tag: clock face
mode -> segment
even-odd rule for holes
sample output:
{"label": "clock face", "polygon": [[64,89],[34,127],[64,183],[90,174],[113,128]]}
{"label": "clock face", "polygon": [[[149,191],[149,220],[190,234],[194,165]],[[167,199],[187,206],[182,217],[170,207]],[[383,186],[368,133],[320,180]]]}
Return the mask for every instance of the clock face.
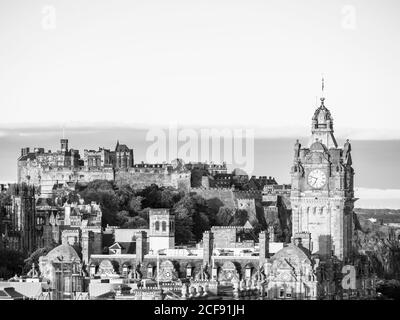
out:
{"label": "clock face", "polygon": [[313,188],[321,188],[325,185],[326,181],[326,177],[325,173],[321,170],[320,169],[316,169],[314,170],[313,170],[309,173],[307,181],[309,185]]}

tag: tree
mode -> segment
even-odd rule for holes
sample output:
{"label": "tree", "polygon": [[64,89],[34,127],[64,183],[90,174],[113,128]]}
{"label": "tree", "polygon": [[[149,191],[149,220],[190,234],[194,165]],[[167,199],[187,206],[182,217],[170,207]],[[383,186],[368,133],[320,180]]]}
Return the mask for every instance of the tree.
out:
{"label": "tree", "polygon": [[161,195],[160,188],[155,184],[153,184],[143,189],[138,195],[142,196],[144,198],[142,202],[142,207],[159,208],[161,207]]}
{"label": "tree", "polygon": [[118,197],[119,201],[119,205],[120,209],[125,210],[130,210],[130,202],[131,200],[134,196],[135,192],[130,185],[125,184],[125,185],[120,186],[116,192],[116,196]]}
{"label": "tree", "polygon": [[160,190],[160,206],[163,208],[172,208],[176,202],[177,202],[181,199],[181,195],[176,191],[171,189],[172,188],[167,188]]}
{"label": "tree", "polygon": [[203,235],[203,231],[210,230],[210,226],[209,219],[206,213],[202,212],[197,212],[194,214],[193,221],[194,223],[193,228],[193,232],[194,238],[197,242],[201,240]]}
{"label": "tree", "polygon": [[193,221],[192,204],[191,200],[189,196],[186,196],[179,201],[179,202],[175,204],[174,208],[175,216],[175,239],[178,244],[186,244],[190,242],[193,238],[193,234],[192,230],[194,222]]}
{"label": "tree", "polygon": [[114,190],[113,185],[109,181],[103,180],[96,180],[89,183],[85,190],[81,191],[81,195],[84,199],[86,203],[91,203],[89,202],[94,201],[100,204],[102,212],[102,226],[118,224],[117,213],[120,209],[120,204],[119,199]]}
{"label": "tree", "polygon": [[224,206],[219,208],[216,219],[217,224],[221,226],[229,226],[233,220],[233,216],[234,214],[232,209],[228,207]]}
{"label": "tree", "polygon": [[142,202],[144,198],[141,196],[132,196],[129,202],[129,208],[130,212],[131,212],[135,215],[137,215],[142,209]]}
{"label": "tree", "polygon": [[23,254],[18,251],[11,250],[7,249],[4,249],[0,250],[0,278],[8,279],[15,275],[16,274],[20,274],[20,276],[23,271],[24,263],[24,258]]}
{"label": "tree", "polygon": [[130,221],[129,212],[124,210],[119,212],[118,212],[116,216],[116,221],[118,226],[122,227],[127,223]]}
{"label": "tree", "polygon": [[235,226],[244,226],[248,219],[248,214],[246,210],[237,210],[234,215],[233,220],[230,225]]}

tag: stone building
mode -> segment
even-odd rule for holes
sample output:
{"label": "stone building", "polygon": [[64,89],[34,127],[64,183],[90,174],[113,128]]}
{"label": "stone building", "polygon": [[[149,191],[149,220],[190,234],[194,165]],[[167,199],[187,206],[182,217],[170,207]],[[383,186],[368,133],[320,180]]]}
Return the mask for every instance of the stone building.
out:
{"label": "stone building", "polygon": [[290,199],[292,210],[292,233],[305,232],[311,233],[311,252],[323,255],[330,255],[332,251],[339,259],[346,259],[351,255],[352,241],[353,209],[355,200],[354,195],[353,179],[354,171],[352,167],[351,146],[348,139],[343,148],[339,148],[333,133],[333,120],[330,112],[325,105],[325,99],[321,97],[321,106],[315,111],[312,121],[312,133],[308,145],[303,148],[299,141],[295,143],[293,165],[291,171],[292,178]]}
{"label": "stone building", "polygon": [[291,232],[291,213],[290,192],[291,188],[290,185],[279,185],[265,185],[262,194],[262,203],[264,218],[272,239],[284,242],[290,242]]}
{"label": "stone building", "polygon": [[173,213],[168,209],[151,209],[149,212],[149,243],[151,251],[156,252],[161,249],[169,249],[175,247],[175,217]]}
{"label": "stone building", "polygon": [[39,267],[41,276],[43,280],[49,283],[52,294],[52,299],[60,300],[65,299],[73,299],[75,294],[78,292],[82,292],[86,291],[86,287],[87,285],[85,281],[86,274],[79,256],[72,246],[66,244],[62,244],[53,249],[45,256],[41,256],[39,259]]}
{"label": "stone building", "polygon": [[23,148],[20,156],[17,161],[18,169],[18,182],[25,182],[39,187],[42,196],[52,197],[51,196],[54,185],[62,183],[90,182],[96,180],[104,180],[115,181],[117,185],[124,184],[129,184],[135,188],[142,188],[154,183],[163,186],[171,186],[188,192],[190,188],[190,172],[182,166],[177,167],[173,163],[169,164],[135,164],[133,150],[125,145],[118,142],[114,151],[100,147],[98,151],[85,149],[83,159],[81,159],[78,150],[68,149],[68,139],[61,139],[61,150],[54,152],[49,151],[45,152],[44,148],[35,148],[32,153],[29,148]]}
{"label": "stone building", "polygon": [[317,287],[318,283],[316,274],[315,265],[310,257],[310,253],[302,247],[294,244],[289,244],[270,258],[268,262],[265,263],[264,270],[266,277],[266,296],[270,299],[297,299],[301,300],[310,299],[317,299],[318,295]]}
{"label": "stone building", "polygon": [[32,253],[36,247],[36,222],[35,195],[37,190],[34,186],[24,183],[19,184],[11,184],[9,187],[8,192],[10,196],[9,202],[5,203],[2,209],[3,214],[2,223],[2,228],[4,233],[3,240],[3,246],[6,248],[20,251],[26,254]]}

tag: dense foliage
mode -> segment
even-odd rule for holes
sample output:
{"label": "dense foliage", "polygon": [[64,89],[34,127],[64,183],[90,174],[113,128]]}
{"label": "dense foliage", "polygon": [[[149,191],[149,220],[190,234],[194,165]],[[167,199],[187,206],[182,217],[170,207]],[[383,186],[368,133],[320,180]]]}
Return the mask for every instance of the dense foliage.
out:
{"label": "dense foliage", "polygon": [[118,187],[113,182],[101,180],[95,180],[86,186],[76,189],[78,190],[66,196],[65,200],[72,201],[76,201],[81,197],[87,202],[95,201],[101,205],[103,216],[103,228],[107,225],[114,225],[124,228],[148,228],[149,218],[149,208],[170,208],[175,215],[175,238],[177,245],[191,243],[201,241],[203,232],[210,229],[212,225],[244,225],[248,218],[246,212],[238,211],[224,207],[222,202],[216,199],[206,200],[200,196],[195,194],[186,194],[169,187],[160,187],[154,184],[138,191],[133,189],[128,184]]}
{"label": "dense foliage", "polygon": [[0,251],[0,278],[6,279],[10,278],[16,274],[21,274],[24,266],[24,258],[23,254],[17,251],[5,249],[1,250]]}

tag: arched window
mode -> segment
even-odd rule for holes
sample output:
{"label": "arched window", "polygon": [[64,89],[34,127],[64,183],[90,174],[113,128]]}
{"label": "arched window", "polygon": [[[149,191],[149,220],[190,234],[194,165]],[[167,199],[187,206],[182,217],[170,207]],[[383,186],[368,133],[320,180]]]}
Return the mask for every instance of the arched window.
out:
{"label": "arched window", "polygon": [[155,230],[158,231],[160,230],[160,223],[161,222],[157,221],[155,223]]}
{"label": "arched window", "polygon": [[245,269],[245,277],[246,279],[250,279],[251,277],[251,275],[252,269],[250,265],[247,265]]}
{"label": "arched window", "polygon": [[162,231],[165,232],[166,231],[166,227],[167,225],[166,221],[162,221]]}
{"label": "arched window", "polygon": [[129,270],[129,266],[126,264],[125,263],[122,267],[122,274],[125,278],[128,274]]}
{"label": "arched window", "polygon": [[186,275],[188,278],[192,277],[192,269],[193,269],[191,265],[189,263],[186,268]]}

